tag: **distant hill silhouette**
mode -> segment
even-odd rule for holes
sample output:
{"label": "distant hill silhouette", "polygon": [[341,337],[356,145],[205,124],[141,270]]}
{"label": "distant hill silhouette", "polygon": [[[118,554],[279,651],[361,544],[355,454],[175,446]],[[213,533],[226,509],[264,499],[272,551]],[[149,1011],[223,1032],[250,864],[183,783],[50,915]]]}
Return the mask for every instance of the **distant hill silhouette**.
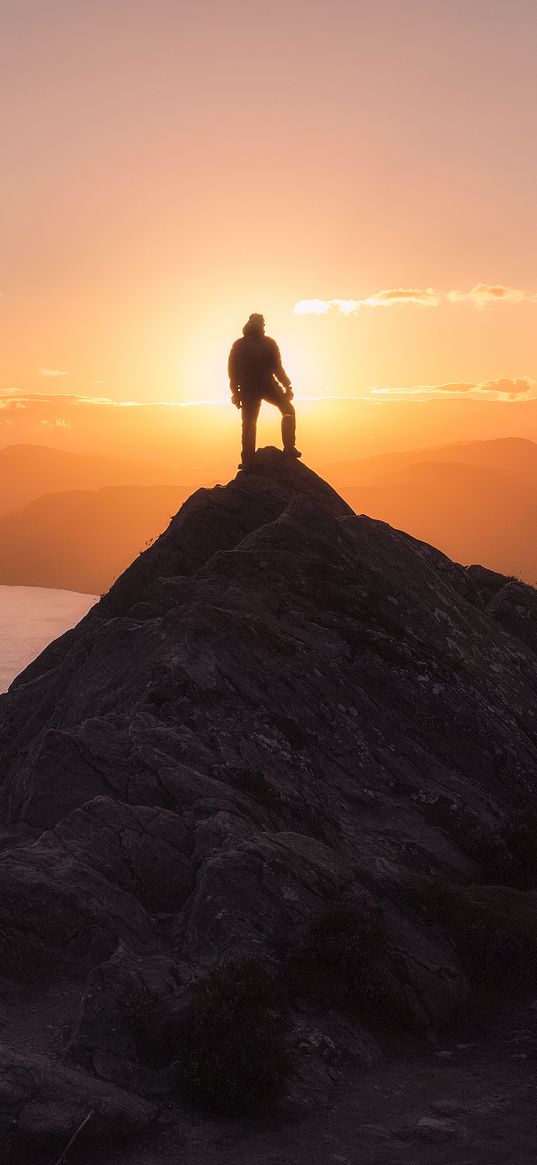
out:
{"label": "distant hill silhouette", "polygon": [[[143,548],[165,528],[170,516],[202,479],[186,481],[183,469],[155,462],[129,462],[104,457],[75,454],[38,446],[10,446],[0,451],[0,583],[64,588],[101,594]],[[521,438],[475,441],[380,455],[332,464],[324,472],[354,510],[387,522],[439,547],[453,559],[466,564],[479,561],[490,568],[534,583],[537,578],[537,548],[534,537],[537,515],[537,444]]]}
{"label": "distant hill silhouette", "polygon": [[[13,395],[10,399],[3,394],[0,431],[6,441],[36,445],[48,444],[78,453],[99,453],[133,462],[148,458],[182,466],[189,480],[224,480],[237,460],[237,415],[225,393],[221,404],[199,404],[189,407],[145,402],[129,408],[73,396]],[[378,396],[373,399],[340,398],[330,395],[320,399],[302,399],[297,385],[300,444],[309,463],[326,475],[326,467],[336,461],[392,451],[429,448],[440,443],[492,440],[510,435],[537,441],[537,399],[507,402],[473,399],[461,392],[459,399],[437,397],[432,400],[404,400],[399,397]],[[259,442],[278,440],[278,422],[268,408],[261,412]],[[76,483],[58,483],[55,489],[78,488]]]}
{"label": "distant hill silhouette", "polygon": [[428,449],[383,455],[330,465],[326,474],[354,509],[409,531],[414,536],[433,543],[455,560],[465,563],[478,561],[504,573],[517,575],[533,584],[537,578],[537,547],[534,540],[537,516],[537,444],[517,437],[489,441],[468,442]]}
{"label": "distant hill silhouette", "polygon": [[6,446],[0,450],[0,515],[19,509],[42,495],[68,490],[94,490],[106,486],[177,484],[186,481],[186,475],[179,467],[148,461],[126,461],[103,456],[73,453],[38,445],[20,444]]}
{"label": "distant hill silhouette", "polygon": [[58,588],[89,593],[103,593],[126,567],[168,524],[171,517],[184,500],[188,491],[176,485],[131,485],[81,491],[69,491],[41,496],[16,512],[0,517],[0,583]]}
{"label": "distant hill silhouette", "polygon": [[88,593],[99,593],[107,589],[118,575],[162,530],[192,488],[181,467],[148,461],[125,461],[98,455],[79,454],[37,445],[11,445],[0,450],[0,583],[68,589]]}

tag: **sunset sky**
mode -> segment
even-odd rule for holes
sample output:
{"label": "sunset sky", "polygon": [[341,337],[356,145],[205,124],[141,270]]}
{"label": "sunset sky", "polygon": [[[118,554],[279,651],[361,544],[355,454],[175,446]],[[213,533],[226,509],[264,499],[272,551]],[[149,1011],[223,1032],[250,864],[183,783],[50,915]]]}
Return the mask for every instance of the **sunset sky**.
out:
{"label": "sunset sky", "polygon": [[1,138],[0,396],[7,402],[41,393],[155,402],[226,399],[226,351],[251,311],[264,311],[299,396],[440,396],[489,398],[506,413],[505,401],[537,396],[537,249],[536,210],[537,6],[534,0],[307,0],[274,0],[271,4],[218,0],[0,0]]}

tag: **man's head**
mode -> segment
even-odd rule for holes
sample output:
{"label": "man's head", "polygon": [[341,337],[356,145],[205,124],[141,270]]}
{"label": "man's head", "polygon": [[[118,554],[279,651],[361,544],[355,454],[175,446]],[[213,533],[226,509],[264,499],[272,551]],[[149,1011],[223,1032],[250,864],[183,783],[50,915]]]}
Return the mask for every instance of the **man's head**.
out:
{"label": "man's head", "polygon": [[264,334],[265,326],[265,321],[263,315],[256,313],[252,313],[243,328],[243,335]]}

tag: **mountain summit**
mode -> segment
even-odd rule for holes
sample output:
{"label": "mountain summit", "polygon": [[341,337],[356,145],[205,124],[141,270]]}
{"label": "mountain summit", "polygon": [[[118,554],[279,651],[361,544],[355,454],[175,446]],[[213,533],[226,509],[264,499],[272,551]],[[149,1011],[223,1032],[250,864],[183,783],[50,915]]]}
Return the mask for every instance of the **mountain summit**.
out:
{"label": "mountain summit", "polygon": [[[77,627],[47,648],[0,699],[1,816],[4,832],[0,868],[0,953],[2,974],[22,985],[9,1006],[16,1031],[18,1000],[43,983],[43,1008],[59,972],[70,1000],[72,1026],[59,1064],[57,1050],[16,1047],[8,1033],[0,1052],[0,1124],[13,1146],[74,1132],[90,1108],[102,1134],[139,1128],[154,1116],[155,1080],[209,1101],[226,1091],[216,1068],[209,1082],[194,1073],[189,1041],[204,1005],[239,991],[272,1021],[279,1007],[258,1002],[268,981],[279,994],[286,1067],[280,1071],[301,1094],[324,1087],[347,1059],[370,1065],[398,1030],[423,1036],[460,1018],[461,1008],[494,963],[490,942],[482,962],[475,935],[487,929],[501,947],[506,916],[533,959],[537,941],[524,821],[535,805],[537,758],[537,597],[532,588],[478,567],[464,569],[431,547],[379,522],[355,514],[330,486],[303,465],[270,448],[226,486],[199,490],[187,501],[158,541],[141,555]],[[23,1062],[27,1084],[15,1090],[13,1065]],[[230,959],[235,970],[233,991],[225,977]],[[464,917],[474,938],[470,957]]]}

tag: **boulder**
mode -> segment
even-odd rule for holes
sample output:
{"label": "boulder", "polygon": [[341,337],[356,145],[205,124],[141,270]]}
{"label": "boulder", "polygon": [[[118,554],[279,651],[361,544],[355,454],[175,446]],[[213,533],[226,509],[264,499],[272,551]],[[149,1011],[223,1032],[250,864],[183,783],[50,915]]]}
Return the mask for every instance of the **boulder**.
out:
{"label": "boulder", "polygon": [[156,1109],[151,1103],[109,1084],[96,1080],[85,1072],[71,1069],[37,1055],[21,1054],[6,1046],[0,1044],[0,1135],[2,1140],[3,1160],[18,1165],[24,1160],[27,1151],[41,1148],[64,1147],[90,1113],[91,1117],[81,1135],[85,1145],[116,1141],[142,1131],[155,1119]]}
{"label": "boulder", "polygon": [[166,955],[138,956],[121,944],[110,960],[94,968],[89,976],[66,1052],[69,1061],[84,1066],[100,1077],[128,1087],[153,1091],[158,1090],[160,1069],[180,1054],[180,1047],[173,1048],[173,1029],[183,985],[179,967]]}

